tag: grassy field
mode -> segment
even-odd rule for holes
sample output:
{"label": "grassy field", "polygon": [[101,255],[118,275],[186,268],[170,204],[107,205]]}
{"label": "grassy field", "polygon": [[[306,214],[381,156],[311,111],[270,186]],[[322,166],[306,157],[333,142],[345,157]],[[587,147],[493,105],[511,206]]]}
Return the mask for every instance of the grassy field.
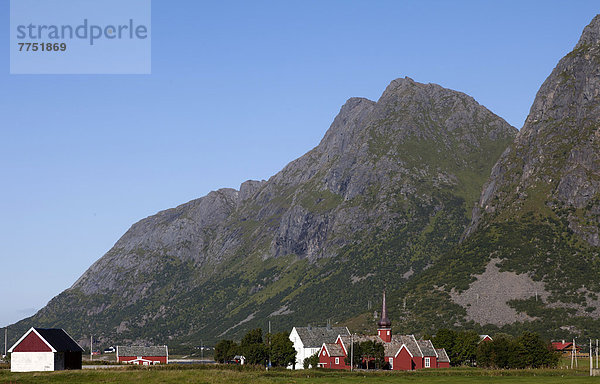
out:
{"label": "grassy field", "polygon": [[35,383],[149,383],[207,383],[211,384],[230,383],[430,383],[527,383],[535,382],[544,383],[579,383],[600,382],[600,377],[589,377],[584,369],[574,370],[557,369],[551,370],[488,370],[469,368],[454,368],[442,370],[425,370],[414,372],[346,372],[323,370],[294,371],[278,370],[266,371],[249,367],[238,367],[196,366],[187,367],[173,366],[165,367],[130,367],[107,369],[37,373],[12,373],[7,370],[0,370],[0,384]]}

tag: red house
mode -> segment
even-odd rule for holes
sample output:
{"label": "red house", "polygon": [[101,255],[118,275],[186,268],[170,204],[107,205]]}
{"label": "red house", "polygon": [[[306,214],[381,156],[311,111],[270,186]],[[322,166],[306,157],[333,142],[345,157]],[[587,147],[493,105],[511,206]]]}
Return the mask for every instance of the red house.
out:
{"label": "red house", "polygon": [[117,361],[127,363],[138,365],[145,365],[168,364],[168,347],[166,346],[153,346],[149,347],[139,346],[117,346],[116,353]]}
{"label": "red house", "polygon": [[324,368],[339,369],[350,369],[350,366],[345,364],[344,359],[351,354],[352,343],[371,341],[382,343],[384,347],[384,358],[390,369],[395,370],[412,370],[428,368],[448,368],[450,360],[444,349],[435,349],[430,340],[418,340],[412,335],[393,335],[391,329],[391,323],[387,316],[387,311],[384,291],[382,314],[378,324],[378,336],[338,336],[336,343],[324,343],[319,351],[319,366]]}
{"label": "red house", "polygon": [[319,366],[323,368],[338,369],[350,369],[350,366],[345,364],[345,359],[348,355],[342,342],[341,341],[341,336],[338,336],[338,340],[334,343],[324,343],[319,353]]}
{"label": "red house", "polygon": [[[563,340],[559,342],[552,342],[552,347],[556,350],[560,352],[564,355],[569,355],[573,353],[573,342],[568,342],[570,341],[565,342],[565,340]],[[578,355],[581,349],[581,347],[576,345],[575,346],[575,354]]]}
{"label": "red house", "polygon": [[493,341],[492,337],[486,334],[487,335],[479,335],[480,340],[479,343],[484,342],[491,342]]}

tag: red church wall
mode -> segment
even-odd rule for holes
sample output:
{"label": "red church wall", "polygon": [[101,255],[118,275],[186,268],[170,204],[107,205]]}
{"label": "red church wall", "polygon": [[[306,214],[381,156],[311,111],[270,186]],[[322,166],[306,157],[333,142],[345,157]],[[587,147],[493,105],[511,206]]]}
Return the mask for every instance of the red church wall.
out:
{"label": "red church wall", "polygon": [[393,368],[393,370],[410,370],[414,369],[413,366],[413,360],[406,348],[402,348],[400,352],[398,354],[394,359]]}
{"label": "red church wall", "polygon": [[424,366],[424,362],[422,357],[416,357],[412,360],[414,360],[414,369],[422,369]]}
{"label": "red church wall", "polygon": [[16,352],[51,352],[52,350],[36,333],[32,331],[29,335],[24,338],[13,351]]}
{"label": "red church wall", "polygon": [[447,362],[437,362],[437,367],[440,368],[449,368],[450,366],[451,365]]}

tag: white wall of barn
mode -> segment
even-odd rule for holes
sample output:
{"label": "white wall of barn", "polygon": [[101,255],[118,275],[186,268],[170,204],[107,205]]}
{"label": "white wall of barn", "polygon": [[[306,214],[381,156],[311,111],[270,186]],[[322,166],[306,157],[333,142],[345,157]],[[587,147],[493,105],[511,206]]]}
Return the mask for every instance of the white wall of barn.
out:
{"label": "white wall of barn", "polygon": [[23,372],[46,371],[54,371],[55,365],[55,357],[53,352],[12,352],[11,357],[11,372]]}

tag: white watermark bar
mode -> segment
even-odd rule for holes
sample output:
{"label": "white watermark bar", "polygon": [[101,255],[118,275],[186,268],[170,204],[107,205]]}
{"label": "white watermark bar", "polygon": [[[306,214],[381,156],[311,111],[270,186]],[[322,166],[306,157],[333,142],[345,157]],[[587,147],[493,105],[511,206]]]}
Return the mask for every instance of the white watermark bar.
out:
{"label": "white watermark bar", "polygon": [[10,74],[151,74],[151,0],[10,0]]}

